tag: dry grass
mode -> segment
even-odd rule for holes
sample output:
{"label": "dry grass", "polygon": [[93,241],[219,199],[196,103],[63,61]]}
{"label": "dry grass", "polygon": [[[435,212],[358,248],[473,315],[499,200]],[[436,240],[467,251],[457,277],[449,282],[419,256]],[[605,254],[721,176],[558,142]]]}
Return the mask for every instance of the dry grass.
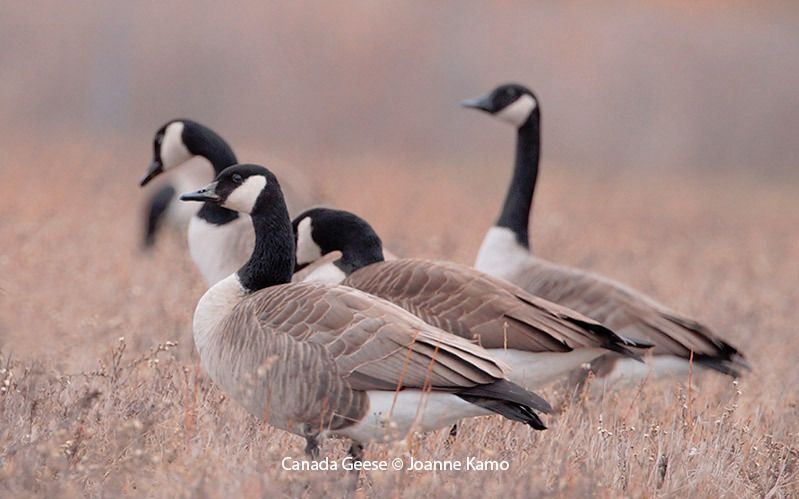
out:
{"label": "dry grass", "polygon": [[[311,473],[281,471],[282,456],[303,457],[301,439],[262,426],[233,404],[199,372],[190,336],[190,317],[203,286],[186,257],[182,236],[173,234],[150,256],[138,252],[140,196],[135,180],[147,161],[147,150],[129,160],[127,144],[103,145],[66,141],[42,151],[37,143],[18,136],[4,151],[0,206],[0,494],[4,496],[257,496],[342,494],[343,472]],[[550,420],[551,430],[539,433],[497,418],[467,421],[454,445],[446,446],[444,433],[366,449],[369,460],[413,455],[421,459],[508,459],[508,472],[370,472],[359,489],[364,495],[391,497],[448,496],[751,496],[786,497],[799,494],[799,376],[794,366],[799,352],[796,308],[799,303],[799,244],[795,206],[796,183],[667,174],[608,175],[545,165],[534,228],[537,252],[553,259],[602,271],[646,290],[679,309],[704,318],[747,353],[756,371],[739,383],[709,373],[689,392],[686,379],[663,380],[586,398]],[[355,160],[317,166],[330,200],[369,216],[391,248],[402,254],[469,261],[494,215],[508,175],[503,163],[497,171],[457,169],[449,165],[403,165],[381,160]],[[326,442],[322,454],[342,458],[343,443]]]}

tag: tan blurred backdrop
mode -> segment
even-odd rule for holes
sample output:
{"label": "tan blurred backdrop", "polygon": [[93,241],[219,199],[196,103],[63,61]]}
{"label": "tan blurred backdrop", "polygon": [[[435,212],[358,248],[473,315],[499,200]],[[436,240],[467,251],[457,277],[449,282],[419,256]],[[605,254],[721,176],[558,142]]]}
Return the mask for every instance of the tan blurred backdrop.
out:
{"label": "tan blurred backdrop", "polygon": [[[400,2],[347,0],[331,2],[134,2],[112,1],[48,2],[3,2],[0,18],[0,126],[0,143],[23,132],[45,143],[52,136],[77,134],[90,140],[123,139],[132,145],[125,158],[145,164],[149,158],[149,142],[156,127],[172,117],[190,117],[211,125],[236,144],[254,145],[296,162],[335,157],[387,156],[410,165],[424,157],[466,172],[502,155],[504,177],[511,136],[483,117],[457,108],[458,100],[482,93],[500,81],[515,80],[529,84],[540,95],[544,116],[545,161],[596,168],[707,168],[757,171],[769,177],[794,170],[799,151],[799,2],[544,2],[500,1]],[[2,168],[18,167],[2,161]]]}

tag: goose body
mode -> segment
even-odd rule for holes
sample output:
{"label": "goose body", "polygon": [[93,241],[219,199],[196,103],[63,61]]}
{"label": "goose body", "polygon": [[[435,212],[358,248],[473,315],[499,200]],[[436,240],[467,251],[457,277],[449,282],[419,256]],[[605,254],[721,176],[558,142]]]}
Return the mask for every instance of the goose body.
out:
{"label": "goose body", "polygon": [[[180,203],[175,193],[188,192],[206,184],[225,168],[237,163],[237,158],[229,144],[217,133],[204,125],[187,119],[169,121],[157,131],[154,140],[154,153],[152,162],[142,182],[143,186],[163,172],[170,173],[168,181],[149,200],[144,244],[150,245],[154,243],[159,226],[165,223],[177,226],[184,230],[188,229],[188,240],[190,255],[209,286],[230,275],[245,263],[252,252],[254,244],[254,233],[248,216],[212,204]],[[309,202],[300,185],[302,179],[295,175],[295,188],[288,187],[293,197],[305,203]]]}
{"label": "goose body", "polygon": [[[512,124],[517,130],[516,156],[513,177],[498,220],[488,231],[480,248],[475,264],[477,269],[516,284],[530,293],[577,311],[611,328],[619,334],[641,339],[654,345],[651,364],[656,374],[675,371],[675,365],[687,370],[692,353],[696,363],[736,377],[748,366],[738,350],[719,337],[707,326],[672,310],[640,292],[608,278],[579,269],[555,264],[535,256],[529,250],[528,221],[537,177],[540,152],[540,110],[537,99],[529,89],[517,84],[507,84],[497,88],[484,97],[463,102],[464,106],[481,110]],[[608,374],[619,360],[616,356],[606,356],[596,363],[599,374]],[[636,376],[653,371],[635,369],[630,374]],[[629,367],[629,363],[622,361],[619,366]]]}
{"label": "goose body", "polygon": [[643,346],[622,338],[595,321],[566,308],[531,295],[518,287],[468,267],[449,262],[404,258],[384,262],[380,238],[365,220],[349,212],[324,208],[313,208],[297,216],[294,221],[298,268],[337,251],[342,257],[314,270],[305,279],[339,283],[387,300],[414,314],[429,324],[481,345],[495,358],[503,360],[510,367],[509,378],[527,388],[539,387],[608,352],[617,352],[626,357],[637,359],[630,347]]}
{"label": "goose body", "polygon": [[277,180],[267,169],[253,165],[238,165],[224,170],[209,187],[182,197],[187,200],[207,201],[251,215],[256,239],[251,258],[237,272],[213,285],[199,301],[194,315],[193,334],[203,368],[220,387],[249,412],[272,425],[308,438],[310,450],[317,439],[328,435],[348,437],[359,443],[401,439],[412,432],[438,429],[465,417],[499,414],[543,430],[544,425],[532,409],[549,410],[547,402],[506,380],[503,366],[480,347],[427,324],[395,305],[348,287],[325,283],[289,283],[294,266],[294,248],[291,224]]}
{"label": "goose body", "polygon": [[[300,283],[272,286],[251,295],[234,275],[212,287],[197,305],[194,322],[195,340],[203,368],[214,382],[252,414],[267,419],[270,425],[304,436],[320,427],[319,437],[330,435],[345,436],[362,443],[403,438],[413,431],[430,431],[449,425],[465,417],[491,415],[492,411],[466,401],[456,394],[479,386],[501,382],[505,376],[500,365],[479,348],[438,331],[396,307],[353,289],[324,283]],[[437,352],[441,362],[433,362]],[[430,393],[424,393],[427,382]]]}

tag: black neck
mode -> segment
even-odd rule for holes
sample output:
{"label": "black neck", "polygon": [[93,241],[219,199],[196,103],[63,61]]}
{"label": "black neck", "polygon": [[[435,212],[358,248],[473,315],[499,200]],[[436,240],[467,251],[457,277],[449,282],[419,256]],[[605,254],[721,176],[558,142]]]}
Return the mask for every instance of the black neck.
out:
{"label": "black neck", "polygon": [[514,172],[511,181],[500,216],[496,223],[497,226],[511,229],[514,233],[518,242],[525,247],[529,248],[528,224],[534,191],[537,178],[540,153],[540,121],[538,117],[538,113],[534,111],[528,122],[518,129]]}
{"label": "black neck", "polygon": [[199,155],[209,160],[213,167],[215,176],[228,167],[238,163],[237,158],[228,144],[223,141],[219,142],[220,143],[209,142],[204,145]]}
{"label": "black neck", "polygon": [[358,270],[374,263],[378,263],[384,261],[384,257],[380,246],[368,245],[351,245],[341,249],[342,257],[335,261],[334,264],[343,271],[346,276]]}
{"label": "black neck", "polygon": [[187,144],[191,152],[195,155],[205,157],[212,165],[215,176],[228,167],[238,163],[238,161],[230,145],[219,135],[211,129],[195,123],[194,127],[190,128],[184,135],[184,140]]}
{"label": "black neck", "polygon": [[279,200],[271,200],[269,206],[255,212],[251,215],[255,233],[255,246],[251,257],[237,272],[241,283],[250,293],[271,286],[290,282],[295,262],[295,254],[293,233],[291,223],[284,201],[281,196]]}
{"label": "black neck", "polygon": [[[238,163],[237,159],[232,149],[227,142],[214,132],[209,129],[206,129],[201,141],[192,148],[195,155],[200,156],[208,160],[211,164],[213,168],[215,177],[226,168]],[[215,204],[204,203],[196,216],[211,224],[220,225],[233,221],[239,217],[238,213]]]}
{"label": "black neck", "polygon": [[210,203],[203,203],[203,204],[196,216],[208,223],[216,225],[222,225],[234,221],[239,217],[239,213]]}

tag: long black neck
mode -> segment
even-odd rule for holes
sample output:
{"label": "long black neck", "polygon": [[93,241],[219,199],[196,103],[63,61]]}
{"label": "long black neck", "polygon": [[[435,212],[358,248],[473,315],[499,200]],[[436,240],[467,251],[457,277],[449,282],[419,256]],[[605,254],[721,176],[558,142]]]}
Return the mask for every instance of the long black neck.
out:
{"label": "long black neck", "polygon": [[294,241],[291,222],[283,199],[281,195],[278,199],[271,199],[268,206],[257,209],[259,202],[251,216],[255,232],[255,246],[251,257],[237,272],[241,283],[250,293],[271,286],[290,282],[295,263]]}
{"label": "long black neck", "polygon": [[529,239],[528,226],[535,186],[537,179],[540,154],[540,118],[536,109],[528,121],[518,129],[517,135],[515,164],[514,171],[501,213],[496,226],[510,228],[514,233],[518,242],[525,247],[529,249]]}
{"label": "long black neck", "polygon": [[[202,140],[193,147],[195,154],[203,157],[210,162],[214,170],[215,177],[226,168],[238,163],[237,159],[232,149],[227,142],[214,132],[209,129],[205,129]],[[238,213],[215,204],[205,203],[198,212],[197,216],[209,223],[220,225],[233,221],[239,217]]]}

